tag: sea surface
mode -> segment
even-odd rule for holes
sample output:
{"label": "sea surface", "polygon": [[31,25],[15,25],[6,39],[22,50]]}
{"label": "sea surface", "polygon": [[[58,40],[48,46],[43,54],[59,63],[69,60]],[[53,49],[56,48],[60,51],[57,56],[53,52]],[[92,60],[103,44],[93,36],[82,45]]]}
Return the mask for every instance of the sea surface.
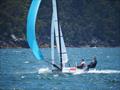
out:
{"label": "sea surface", "polygon": [[[31,50],[29,49],[0,49],[0,90],[120,90],[120,48],[98,48],[94,47],[96,48],[67,48],[69,60],[68,64],[71,66],[75,66],[77,62],[78,65],[80,61],[80,59],[84,58],[87,64],[88,63],[89,63],[95,55],[97,58],[98,63],[96,69],[96,70],[100,71],[100,70],[104,72],[100,73],[88,73],[78,74],[72,75],[74,74],[53,73],[39,73],[39,69],[43,68],[41,69],[51,68],[51,65],[45,62],[44,60],[40,61],[35,58]],[[41,50],[44,56],[44,59],[48,61],[50,61],[51,54],[50,53],[50,48],[43,48]],[[56,63],[59,64],[58,57],[57,58],[57,53],[55,50],[56,58]],[[108,69],[108,71],[110,72],[106,73]]]}

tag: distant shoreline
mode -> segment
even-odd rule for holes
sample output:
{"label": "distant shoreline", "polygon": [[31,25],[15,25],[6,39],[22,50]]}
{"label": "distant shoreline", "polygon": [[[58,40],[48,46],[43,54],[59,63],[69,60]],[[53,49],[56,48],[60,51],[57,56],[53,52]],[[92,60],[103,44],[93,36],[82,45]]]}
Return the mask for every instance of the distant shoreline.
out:
{"label": "distant shoreline", "polygon": [[[65,48],[120,48],[120,46],[112,47],[111,46],[107,47],[100,46],[98,47],[88,47],[84,46],[76,47],[72,46],[74,47],[68,46]],[[2,45],[2,48],[1,47],[0,45],[0,49],[12,49],[17,48],[15,49],[19,49],[22,48],[20,49],[24,48],[27,49],[31,47],[3,47]],[[52,48],[50,47],[41,47],[40,45],[40,48]]]}
{"label": "distant shoreline", "polygon": [[[29,46],[26,40],[15,41],[11,40],[12,41],[0,41],[0,48],[29,48]],[[95,48],[99,47],[104,48],[115,48],[120,47],[120,46],[115,45],[113,46],[108,44],[106,45],[102,44],[100,45],[98,44],[94,45],[90,44],[92,45],[85,44],[87,45],[67,45],[67,44],[66,42],[66,47],[68,47],[75,48],[73,47],[78,48]],[[40,44],[39,47],[42,48],[50,48],[50,44],[44,43],[42,44]],[[55,47],[56,47],[56,46],[55,45]]]}

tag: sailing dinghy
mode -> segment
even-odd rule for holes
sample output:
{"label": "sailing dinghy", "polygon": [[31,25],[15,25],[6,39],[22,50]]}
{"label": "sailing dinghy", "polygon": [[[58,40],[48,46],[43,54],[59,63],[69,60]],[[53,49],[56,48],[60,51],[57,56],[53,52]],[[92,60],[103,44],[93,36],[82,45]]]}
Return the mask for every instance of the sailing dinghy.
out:
{"label": "sailing dinghy", "polygon": [[60,63],[60,68],[62,72],[67,73],[72,73],[77,71],[77,68],[75,67],[66,67],[66,65],[68,61],[68,57],[67,52],[64,41],[62,32],[60,23],[59,22],[58,16],[57,13],[57,4],[56,0],[52,0],[53,10],[52,18],[51,29],[51,59],[53,64],[55,64],[54,52],[54,48],[55,42],[54,42],[56,39],[56,43],[58,54],[59,59]]}
{"label": "sailing dinghy", "polygon": [[[51,29],[51,60],[53,61],[48,61],[44,59],[41,51],[39,47],[38,46],[36,39],[35,31],[35,27],[36,19],[38,11],[41,1],[42,0],[32,0],[32,1],[29,11],[27,19],[27,40],[29,45],[32,50],[34,55],[37,59],[38,60],[43,60],[51,64],[56,68],[60,70],[57,70],[63,73],[81,74],[84,73],[102,73],[106,74],[113,73],[120,73],[120,71],[118,70],[93,70],[85,71],[81,69],[79,69],[75,67],[66,67],[66,65],[68,61],[67,51],[65,45],[62,32],[57,13],[57,7],[56,3],[57,4],[56,0],[52,0],[53,8],[52,18]],[[56,41],[57,48],[60,64],[59,66],[55,64],[54,49],[55,42],[53,41]],[[49,72],[51,71],[47,68],[43,68],[45,69],[39,69],[39,73],[42,72]]]}
{"label": "sailing dinghy", "polygon": [[[64,73],[73,73],[79,70],[80,69],[78,69],[75,67],[66,67],[66,65],[68,61],[68,57],[67,52],[64,41],[62,32],[57,13],[57,4],[56,0],[52,0],[53,10],[52,16],[51,27],[51,60],[53,60],[49,63],[51,64],[60,71]],[[35,27],[36,19],[38,11],[41,1],[42,0],[33,0],[30,7],[27,19],[27,40],[29,45],[32,50],[34,55],[37,59],[38,60],[43,60],[48,62],[50,61],[45,60],[43,57],[42,52],[41,52],[39,47],[38,46],[36,39],[35,31]],[[55,64],[54,50],[55,42],[53,41],[56,41],[56,43],[58,54],[59,59],[60,63],[60,65],[59,66]]]}

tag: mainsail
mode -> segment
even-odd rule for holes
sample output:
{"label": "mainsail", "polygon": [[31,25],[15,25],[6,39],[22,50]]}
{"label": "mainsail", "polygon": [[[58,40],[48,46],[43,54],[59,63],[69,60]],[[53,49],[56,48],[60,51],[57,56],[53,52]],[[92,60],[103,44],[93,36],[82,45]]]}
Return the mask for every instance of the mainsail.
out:
{"label": "mainsail", "polygon": [[[62,36],[61,26],[59,26],[57,14],[57,9],[56,0],[52,0],[53,6],[53,12],[52,23],[51,28],[52,26],[54,27],[50,30],[53,31],[55,30],[55,33],[56,42],[57,48],[59,55],[59,59],[63,61],[61,63],[62,65],[61,64],[61,68],[64,67],[65,67],[65,63],[69,62],[68,61],[68,58],[66,48],[64,43],[63,34]],[[51,35],[53,38],[53,35],[54,33],[53,33],[52,32]],[[51,38],[52,39],[51,41],[53,42],[52,40],[54,40],[55,39]],[[54,44],[50,44],[52,45]],[[53,24],[54,24],[55,25],[53,25]],[[54,46],[52,46],[52,47],[53,47]]]}
{"label": "mainsail", "polygon": [[32,0],[32,3],[29,10],[27,21],[27,40],[29,45],[33,52],[35,56],[38,60],[42,60],[43,58],[43,56],[39,48],[36,40],[35,31],[35,27],[36,19],[38,11],[39,5],[40,7],[41,0]]}

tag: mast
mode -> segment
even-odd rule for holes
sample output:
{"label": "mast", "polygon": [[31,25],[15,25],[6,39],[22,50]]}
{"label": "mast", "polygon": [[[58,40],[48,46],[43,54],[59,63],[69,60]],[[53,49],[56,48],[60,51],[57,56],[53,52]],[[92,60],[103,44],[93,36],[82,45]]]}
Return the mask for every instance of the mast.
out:
{"label": "mast", "polygon": [[[54,55],[55,57],[54,52],[54,24],[53,15],[52,15],[51,28],[51,56],[52,64],[54,64],[55,64],[54,59]],[[52,66],[53,69],[53,65]]]}
{"label": "mast", "polygon": [[60,56],[60,63],[61,71],[63,67],[62,60],[62,53],[61,40],[61,36],[59,23],[59,18],[58,14],[59,16],[58,12],[58,1],[56,0],[56,9],[57,11],[56,11],[58,15],[57,14],[58,22],[58,31],[59,43]]}

